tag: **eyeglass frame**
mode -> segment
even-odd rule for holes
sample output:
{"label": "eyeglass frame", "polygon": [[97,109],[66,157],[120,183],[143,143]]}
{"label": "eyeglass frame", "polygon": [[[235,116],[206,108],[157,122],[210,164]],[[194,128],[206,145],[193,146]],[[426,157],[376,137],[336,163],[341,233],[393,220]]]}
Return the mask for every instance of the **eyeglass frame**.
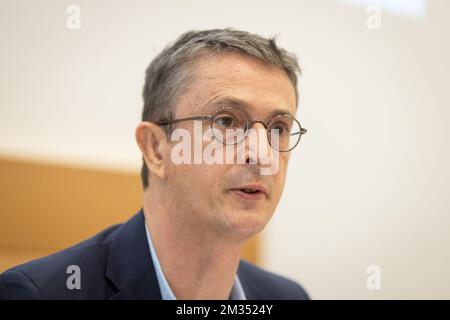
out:
{"label": "eyeglass frame", "polygon": [[[238,142],[232,144],[228,144],[218,139],[222,144],[227,145],[234,145],[238,144],[244,140],[248,133],[250,128],[255,124],[259,123],[263,125],[267,133],[268,141],[271,147],[280,152],[289,152],[293,150],[299,143],[302,135],[307,134],[307,129],[302,127],[299,121],[289,113],[283,113],[272,116],[269,120],[265,122],[261,120],[256,120],[250,121],[246,113],[236,108],[232,107],[222,107],[214,112],[212,115],[200,115],[188,117],[169,120],[161,120],[155,123],[156,125],[161,126],[169,125],[180,122],[194,120],[207,120],[211,121],[211,129],[214,135],[214,121],[213,121],[216,116],[221,113],[228,109],[235,110],[242,113],[246,121],[246,125],[244,131],[244,136],[242,140]],[[268,125],[273,119],[280,116],[286,116],[290,118],[297,123],[300,128],[300,131],[289,135],[291,136],[298,134],[301,136],[299,138],[293,147],[287,150],[279,150],[272,145],[270,137],[268,136],[269,132]]]}

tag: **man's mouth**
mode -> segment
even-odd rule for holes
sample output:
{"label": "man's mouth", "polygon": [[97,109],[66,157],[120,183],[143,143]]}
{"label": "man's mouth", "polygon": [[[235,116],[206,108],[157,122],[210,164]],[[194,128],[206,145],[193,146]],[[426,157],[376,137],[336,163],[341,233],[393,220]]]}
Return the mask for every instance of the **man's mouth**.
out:
{"label": "man's mouth", "polygon": [[264,185],[260,184],[254,184],[252,185],[248,185],[242,186],[235,188],[230,189],[235,195],[239,196],[244,199],[253,200],[258,200],[263,198],[267,196],[267,189]]}

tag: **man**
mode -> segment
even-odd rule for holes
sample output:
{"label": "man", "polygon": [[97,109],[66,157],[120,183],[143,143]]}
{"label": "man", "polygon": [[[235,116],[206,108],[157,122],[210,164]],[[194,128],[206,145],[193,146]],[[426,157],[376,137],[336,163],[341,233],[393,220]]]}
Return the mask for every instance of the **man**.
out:
{"label": "man", "polygon": [[[306,131],[294,117],[297,107],[297,74],[300,70],[295,57],[276,45],[275,40],[244,32],[230,29],[187,32],[160,53],[147,68],[143,94],[144,100],[143,121],[136,127],[136,139],[143,156],[142,180],[144,188],[142,210],[123,225],[111,227],[92,238],[62,252],[10,269],[0,276],[0,298],[46,299],[307,299],[308,295],[297,283],[268,272],[240,259],[240,252],[247,239],[264,228],[274,212],[283,190],[290,153]],[[265,133],[251,136],[251,130]],[[268,173],[263,171],[269,165],[272,170]]]}

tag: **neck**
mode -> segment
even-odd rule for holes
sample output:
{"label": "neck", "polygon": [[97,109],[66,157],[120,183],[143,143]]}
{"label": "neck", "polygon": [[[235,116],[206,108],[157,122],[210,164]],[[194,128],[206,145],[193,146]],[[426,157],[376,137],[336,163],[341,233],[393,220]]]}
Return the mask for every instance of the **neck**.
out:
{"label": "neck", "polygon": [[190,212],[183,212],[185,209],[171,205],[165,206],[160,204],[172,203],[168,201],[157,200],[158,192],[144,192],[144,212],[147,226],[150,232],[153,244],[164,274],[177,299],[228,299],[231,291],[239,263],[241,251],[245,240],[238,240],[218,234],[206,226],[193,219],[194,215]]}

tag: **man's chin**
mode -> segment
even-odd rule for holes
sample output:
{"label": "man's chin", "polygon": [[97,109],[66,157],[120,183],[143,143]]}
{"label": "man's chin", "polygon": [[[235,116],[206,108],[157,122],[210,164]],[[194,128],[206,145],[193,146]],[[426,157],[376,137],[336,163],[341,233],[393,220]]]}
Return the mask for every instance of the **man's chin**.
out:
{"label": "man's chin", "polygon": [[262,212],[255,212],[251,210],[237,210],[228,216],[226,224],[227,233],[235,238],[242,239],[247,239],[253,236],[263,230],[266,225],[268,221],[265,216]]}

